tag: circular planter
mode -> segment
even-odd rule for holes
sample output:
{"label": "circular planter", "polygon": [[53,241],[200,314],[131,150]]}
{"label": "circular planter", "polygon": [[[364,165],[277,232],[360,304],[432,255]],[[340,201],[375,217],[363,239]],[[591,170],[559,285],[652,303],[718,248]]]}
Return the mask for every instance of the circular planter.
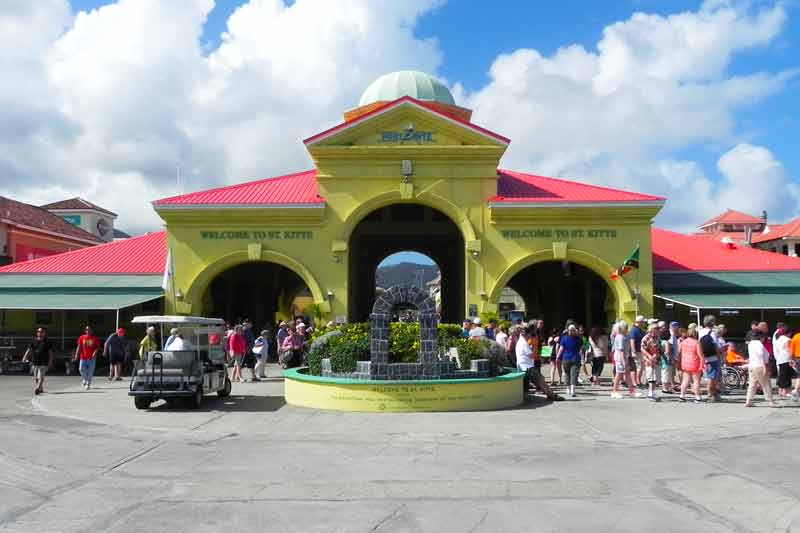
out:
{"label": "circular planter", "polygon": [[522,382],[524,373],[516,371],[492,378],[419,380],[377,381],[334,378],[310,375],[305,368],[285,370],[285,398],[287,403],[295,406],[342,411],[383,412],[479,411],[505,409],[519,405],[523,402],[523,391]]}

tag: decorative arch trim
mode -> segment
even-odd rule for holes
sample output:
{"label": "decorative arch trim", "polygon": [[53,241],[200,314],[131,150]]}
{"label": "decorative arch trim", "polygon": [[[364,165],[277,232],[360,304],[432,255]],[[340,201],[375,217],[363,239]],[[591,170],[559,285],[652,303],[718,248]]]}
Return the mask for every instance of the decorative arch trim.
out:
{"label": "decorative arch trim", "polygon": [[425,191],[410,199],[402,198],[400,190],[384,192],[361,203],[347,214],[344,220],[345,240],[349,240],[358,223],[371,212],[389,205],[401,203],[408,204],[420,204],[440,211],[450,218],[453,223],[460,229],[465,244],[477,239],[473,226],[459,207],[445,198],[434,193]]}
{"label": "decorative arch trim", "polygon": [[[610,264],[593,254],[577,249],[567,248],[565,260],[581,265],[589,269],[605,280],[606,283],[613,292],[616,298],[618,313],[622,313],[626,306],[626,302],[633,302],[632,292],[622,277],[611,281],[610,276],[615,269]],[[495,303],[499,301],[503,289],[511,280],[517,274],[526,268],[542,262],[554,261],[552,249],[547,249],[535,252],[517,260],[505,269],[495,283],[489,295],[489,301]]]}
{"label": "decorative arch trim", "polygon": [[249,262],[271,262],[282,266],[294,272],[305,282],[309,289],[315,302],[320,304],[327,305],[323,291],[313,275],[303,264],[288,256],[279,252],[268,250],[262,250],[260,258],[253,260],[246,249],[227,254],[210,263],[193,278],[186,293],[186,301],[195,305],[199,305],[207,288],[214,278],[230,268]]}

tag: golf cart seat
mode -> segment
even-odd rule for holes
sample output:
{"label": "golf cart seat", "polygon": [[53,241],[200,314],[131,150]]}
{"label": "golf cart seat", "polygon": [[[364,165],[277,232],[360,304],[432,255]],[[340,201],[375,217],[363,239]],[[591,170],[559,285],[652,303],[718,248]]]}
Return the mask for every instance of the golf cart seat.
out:
{"label": "golf cart seat", "polygon": [[[191,375],[195,366],[195,351],[159,351],[149,353],[145,362],[144,368],[138,370],[136,375],[141,376],[153,375],[154,372],[159,375],[169,376],[187,376]],[[161,355],[161,364],[158,364],[158,355]]]}

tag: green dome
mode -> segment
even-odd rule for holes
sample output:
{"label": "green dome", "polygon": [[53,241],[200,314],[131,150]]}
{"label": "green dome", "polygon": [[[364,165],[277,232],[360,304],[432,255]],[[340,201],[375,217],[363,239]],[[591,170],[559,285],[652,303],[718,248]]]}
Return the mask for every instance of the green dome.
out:
{"label": "green dome", "polygon": [[444,104],[455,105],[454,99],[448,88],[442,83],[428,74],[417,71],[397,71],[382,76],[369,85],[360,98],[359,107],[381,101],[392,101],[405,96],[409,96],[424,101],[436,101]]}

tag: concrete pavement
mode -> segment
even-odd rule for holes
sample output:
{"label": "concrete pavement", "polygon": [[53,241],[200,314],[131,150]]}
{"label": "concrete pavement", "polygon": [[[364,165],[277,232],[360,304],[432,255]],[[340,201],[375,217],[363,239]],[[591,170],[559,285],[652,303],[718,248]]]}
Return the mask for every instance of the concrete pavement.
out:
{"label": "concrete pavement", "polygon": [[800,461],[797,457],[800,415],[798,404],[784,401],[784,409],[743,408],[740,395],[715,405],[680,404],[669,398],[655,405],[642,399],[610,400],[607,389],[580,388],[578,400],[549,404],[541,400],[519,409],[486,413],[373,414],[314,411],[284,405],[279,370],[271,366],[269,382],[236,384],[230,399],[209,399],[199,412],[158,406],[147,412],[135,410],[123,384],[98,381],[90,393],[66,381],[63,388],[33,399],[29,391],[5,386],[24,377],[0,376],[0,493],[0,530],[6,531],[219,531],[224,529],[282,531],[564,531],[587,529],[694,531],[800,531]]}

